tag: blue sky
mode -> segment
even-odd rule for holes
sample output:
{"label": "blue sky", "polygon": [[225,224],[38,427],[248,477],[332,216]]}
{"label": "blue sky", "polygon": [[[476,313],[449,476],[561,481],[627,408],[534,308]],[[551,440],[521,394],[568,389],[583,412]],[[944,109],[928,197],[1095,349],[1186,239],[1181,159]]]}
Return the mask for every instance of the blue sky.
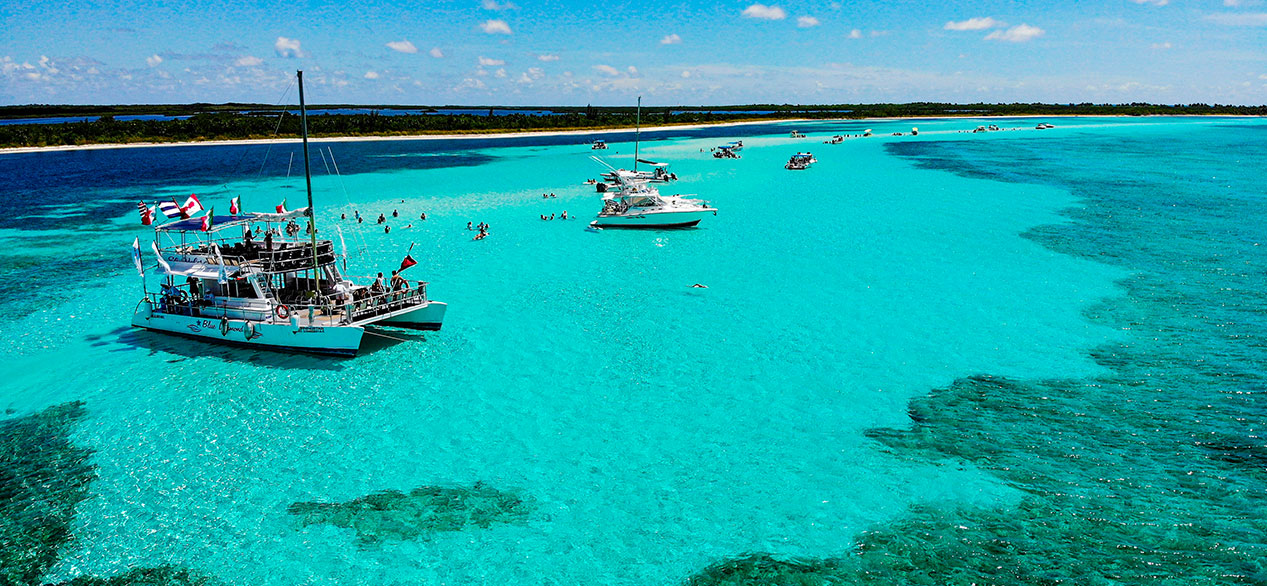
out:
{"label": "blue sky", "polygon": [[755,2],[514,0],[350,0],[344,3],[182,0],[8,0],[0,6],[0,103],[91,103],[280,102],[296,69],[304,69],[309,100],[315,103],[570,105],[628,105],[640,94],[646,104],[823,103],[937,101],[962,102],[1119,102],[1267,104],[1267,0],[1104,0],[1096,2],[994,1],[964,2],[861,1]]}

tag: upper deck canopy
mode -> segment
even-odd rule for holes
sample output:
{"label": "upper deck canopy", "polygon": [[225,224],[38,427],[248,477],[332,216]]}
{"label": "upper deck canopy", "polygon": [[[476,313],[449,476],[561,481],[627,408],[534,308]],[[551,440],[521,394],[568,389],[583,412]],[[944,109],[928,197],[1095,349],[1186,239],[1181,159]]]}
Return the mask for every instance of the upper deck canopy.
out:
{"label": "upper deck canopy", "polygon": [[[309,208],[305,207],[283,213],[251,213],[243,215],[235,215],[213,216],[211,233],[232,227],[255,222],[278,222],[300,217],[307,217]],[[203,217],[193,217],[164,224],[156,227],[156,231],[201,231]]]}

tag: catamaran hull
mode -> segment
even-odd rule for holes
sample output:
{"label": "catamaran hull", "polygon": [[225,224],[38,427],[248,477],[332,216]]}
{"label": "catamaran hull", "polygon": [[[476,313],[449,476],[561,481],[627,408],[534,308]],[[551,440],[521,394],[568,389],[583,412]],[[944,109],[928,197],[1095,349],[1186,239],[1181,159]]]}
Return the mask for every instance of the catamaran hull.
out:
{"label": "catamaran hull", "polygon": [[429,301],[422,307],[408,312],[375,322],[376,325],[431,331],[437,331],[441,329],[444,315],[447,309],[447,303],[436,301]]}
{"label": "catamaran hull", "polygon": [[621,215],[599,216],[591,225],[602,228],[626,228],[630,229],[647,228],[676,228],[695,227],[706,215],[715,215],[716,210],[711,209],[651,213],[632,215]]}
{"label": "catamaran hull", "polygon": [[286,351],[351,356],[357,354],[364,331],[362,326],[301,326],[289,323],[269,323],[251,322],[229,319],[226,325],[219,319],[152,312],[148,302],[142,302],[133,317],[132,325],[144,329],[239,346]]}

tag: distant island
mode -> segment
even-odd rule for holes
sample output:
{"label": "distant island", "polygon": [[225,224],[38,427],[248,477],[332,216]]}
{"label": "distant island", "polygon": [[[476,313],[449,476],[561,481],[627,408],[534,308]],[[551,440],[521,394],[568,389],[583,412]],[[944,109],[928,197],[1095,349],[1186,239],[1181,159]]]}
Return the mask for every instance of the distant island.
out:
{"label": "distant island", "polygon": [[[34,105],[0,106],[0,148],[41,147],[50,146],[298,138],[300,131],[296,109],[260,104],[232,103],[175,105]],[[552,106],[547,107],[352,105],[309,106],[309,132],[314,137],[401,136],[414,135],[593,130],[633,127],[636,114],[634,107]],[[945,117],[1067,116],[1077,115],[1128,116],[1267,115],[1267,106],[1207,105],[1203,104],[1159,105],[1142,103],[1120,104],[1052,104],[1030,103],[996,104],[960,104],[921,102],[900,104],[775,105],[685,106],[642,108],[641,122],[644,127],[801,119],[843,119]]]}

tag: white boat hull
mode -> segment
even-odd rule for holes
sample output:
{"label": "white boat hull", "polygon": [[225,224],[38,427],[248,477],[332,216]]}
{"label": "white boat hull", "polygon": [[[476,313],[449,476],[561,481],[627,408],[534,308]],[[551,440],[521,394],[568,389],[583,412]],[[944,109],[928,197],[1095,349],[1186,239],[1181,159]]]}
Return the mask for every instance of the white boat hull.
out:
{"label": "white boat hull", "polygon": [[688,209],[639,213],[635,211],[627,212],[623,214],[599,215],[591,225],[602,228],[665,228],[692,227],[696,225],[707,216],[716,214],[716,208]]}
{"label": "white boat hull", "polygon": [[364,331],[363,326],[331,325],[300,326],[297,318],[290,322],[270,323],[229,319],[225,328],[223,320],[212,317],[189,316],[151,311],[150,302],[144,301],[138,307],[132,319],[132,325],[150,330],[241,346],[280,350],[351,356],[357,354]]}
{"label": "white boat hull", "polygon": [[372,323],[379,325],[420,330],[436,331],[440,330],[447,307],[447,303],[436,301],[428,301],[425,305],[402,314],[394,315]]}

